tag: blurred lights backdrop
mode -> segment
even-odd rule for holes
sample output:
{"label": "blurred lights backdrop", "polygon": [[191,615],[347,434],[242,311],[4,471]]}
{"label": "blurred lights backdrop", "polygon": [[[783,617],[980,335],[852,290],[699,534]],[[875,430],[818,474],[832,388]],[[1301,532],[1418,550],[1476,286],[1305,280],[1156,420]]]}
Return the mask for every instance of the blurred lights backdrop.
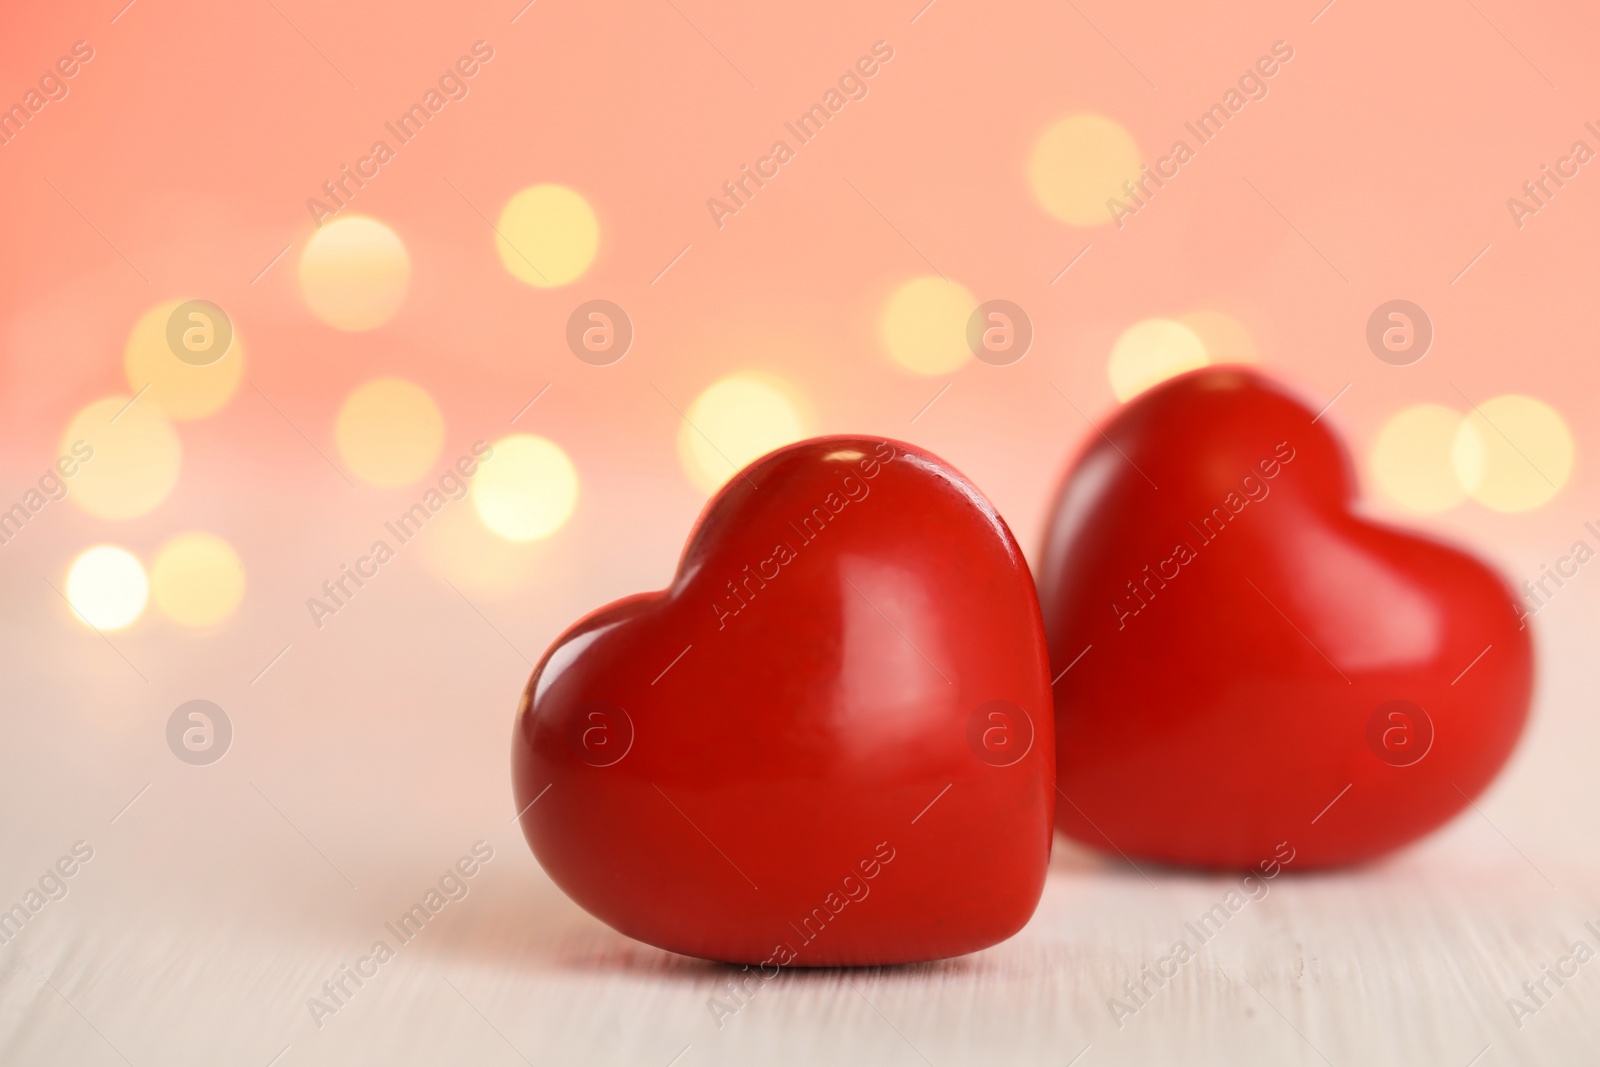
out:
{"label": "blurred lights backdrop", "polygon": [[[419,834],[453,842],[452,811],[504,819],[508,725],[531,661],[572,620],[616,597],[665,585],[700,507],[742,465],[777,445],[819,433],[862,432],[915,441],[955,464],[994,500],[1033,558],[1054,486],[1099,419],[1159,380],[1209,363],[1252,363],[1290,383],[1349,443],[1368,511],[1477,545],[1517,584],[1569,547],[1594,509],[1594,253],[1600,178],[1576,177],[1534,214],[1508,213],[1508,199],[1581,136],[1597,14],[1570,7],[1559,32],[1532,8],[1310,2],[1150,9],[1107,5],[834,4],[791,10],[703,3],[414,5],[114,3],[13,7],[0,14],[0,99],[19,100],[81,40],[93,53],[0,149],[6,251],[0,263],[0,476],[29,516],[0,551],[14,692],[52,711],[13,717],[45,767],[80,766],[94,812],[153,776],[87,769],[167,763],[159,726],[178,702],[203,695],[230,709],[240,760],[299,812],[345,805],[318,838],[327,852],[402,865],[413,841],[361,832],[402,808]],[[975,358],[967,328],[978,306],[1000,298],[1024,309],[1033,333],[1025,356],[1002,365]],[[1410,300],[1427,316],[1426,354],[1404,365],[1379,358],[1368,337],[1375,309]],[[1220,132],[1200,141],[1187,126],[1276,57]],[[174,359],[173,323],[228,333],[220,358]],[[1593,592],[1559,606],[1572,633],[1592,631]],[[802,140],[791,126],[832,93],[827,125]],[[59,835],[18,819],[13,837],[50,849]],[[349,569],[367,576],[335,600],[325,590]],[[207,794],[173,777],[185,805]]]}
{"label": "blurred lights backdrop", "polygon": [[[66,482],[67,498],[7,549],[24,603],[40,598],[25,576],[43,572],[88,624],[140,633],[154,659],[171,624],[241,649],[256,626],[292,626],[321,579],[362,543],[331,535],[343,520],[400,512],[478,439],[496,455],[417,553],[431,578],[507,604],[532,656],[567,618],[618,593],[661,585],[698,507],[736,468],[775,446],[819,432],[865,431],[915,439],[956,463],[994,498],[1032,551],[1050,491],[1089,424],[1164,377],[1220,361],[1261,364],[1321,407],[1350,443],[1371,508],[1486,543],[1514,573],[1586,517],[1568,481],[1584,478],[1578,427],[1591,404],[1591,337],[1557,311],[1586,285],[1572,242],[1594,220],[1593,197],[1571,195],[1561,217],[1513,226],[1504,201],[1572,129],[1550,108],[1485,142],[1422,120],[1418,58],[1351,86],[1330,57],[1401,47],[1416,16],[1341,11],[1313,22],[1258,5],[1198,15],[1137,61],[1087,37],[1084,13],[923,11],[913,20],[844,7],[776,29],[751,13],[720,12],[715,46],[670,4],[618,18],[570,6],[419,12],[374,22],[371,11],[173,10],[148,2],[107,18],[69,11],[10,12],[0,52],[12,72],[46,68],[81,39],[93,55],[2,149],[9,213],[4,316],[6,474],[20,489],[81,441],[94,451]],[[980,302],[1016,300],[1035,331],[1025,358],[1002,367],[975,360],[966,328]],[[1431,339],[1420,363],[1388,365],[1364,344],[1369,313],[1393,297],[1424,307]],[[584,360],[568,349],[575,308],[597,298],[623,309],[629,336],[620,359]],[[1535,71],[1499,61],[1505,43],[1468,25],[1455,47],[1488,64],[1481,105],[1539,93]],[[170,324],[194,300],[222,309],[226,354],[208,363],[173,358]],[[1204,143],[1181,120],[1268,65],[1261,95]],[[799,143],[791,122],[847,72],[872,68],[823,132]],[[979,91],[947,72],[996,55],[1036,78],[986,76]],[[1140,37],[1108,10],[1106,36]]]}

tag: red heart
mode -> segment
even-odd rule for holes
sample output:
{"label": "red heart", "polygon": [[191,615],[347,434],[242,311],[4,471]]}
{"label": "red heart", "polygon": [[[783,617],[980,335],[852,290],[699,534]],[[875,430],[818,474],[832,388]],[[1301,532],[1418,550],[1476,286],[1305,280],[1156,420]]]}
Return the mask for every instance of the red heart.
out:
{"label": "red heart", "polygon": [[954,469],[915,447],[871,439],[831,436],[767,455],[731,480],[701,516],[670,589],[620,600],[575,624],[547,651],[523,694],[513,738],[513,777],[525,837],[546,871],[579,905],[626,935],[679,953],[755,965],[770,978],[783,965],[874,965],[941,958],[977,950],[1009,937],[1029,919],[1042,892],[1052,835],[1054,746],[1045,646],[1031,575],[1013,536],[990,504]]}
{"label": "red heart", "polygon": [[1358,862],[1405,844],[1445,822],[1484,789],[1507,759],[1524,725],[1532,681],[1531,644],[1505,584],[1483,563],[1457,549],[1353,515],[1355,488],[1349,457],[1323,421],[1261,376],[1238,369],[1210,369],[1175,378],[1131,402],[1095,437],[1064,482],[1053,514],[1040,573],[1041,601],[1055,674],[1060,829],[1091,846],[1174,863],[1237,868],[1268,861],[1287,840],[1298,868]]}

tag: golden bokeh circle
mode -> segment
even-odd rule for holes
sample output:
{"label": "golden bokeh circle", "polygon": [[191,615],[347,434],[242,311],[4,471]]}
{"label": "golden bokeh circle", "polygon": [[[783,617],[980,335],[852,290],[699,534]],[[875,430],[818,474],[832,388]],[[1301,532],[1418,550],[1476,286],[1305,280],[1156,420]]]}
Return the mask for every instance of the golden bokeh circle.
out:
{"label": "golden bokeh circle", "polygon": [[306,304],[318,319],[337,329],[351,332],[369,330],[385,324],[401,307],[408,287],[410,270],[409,254],[397,233],[382,222],[363,216],[344,216],[326,224],[314,233],[300,257],[299,278]]}
{"label": "golden bokeh circle", "polygon": [[1114,218],[1108,203],[1112,198],[1128,204],[1128,195],[1122,183],[1139,180],[1142,158],[1136,142],[1126,129],[1108,117],[1096,114],[1079,114],[1062,119],[1045,129],[1034,145],[1026,173],[1034,195],[1043,208],[1054,217],[1078,228],[1109,224]]}
{"label": "golden bokeh circle", "polygon": [[475,510],[486,527],[501,538],[514,542],[532,542],[552,535],[568,521],[576,506],[578,495],[578,474],[562,447],[543,437],[517,433],[494,443],[491,454],[482,459],[470,491]]}
{"label": "golden bokeh circle", "polygon": [[1136,323],[1124,330],[1115,343],[1108,362],[1108,375],[1115,397],[1124,402],[1171,377],[1208,365],[1210,361],[1204,343],[1192,328],[1176,320],[1161,318],[1149,318]]}
{"label": "golden bokeh circle", "polygon": [[221,537],[202,531],[190,531],[170,539],[158,552],[150,572],[151,595],[162,612],[180,624],[189,627],[204,627],[223,621],[233,614],[245,595],[246,579],[242,562],[230,544]]}
{"label": "golden bokeh circle", "polygon": [[1443,512],[1463,502],[1467,494],[1453,463],[1453,454],[1463,419],[1459,413],[1442,405],[1424,403],[1407,407],[1390,416],[1375,438],[1369,457],[1369,468],[1375,483],[1383,496],[1412,512],[1426,514]]}
{"label": "golden bokeh circle", "polygon": [[891,295],[882,313],[881,332],[883,342],[892,359],[903,368],[922,375],[940,375],[956,370],[974,357],[966,336],[968,324],[978,304],[972,293],[959,284],[935,275],[916,277],[900,285]]}
{"label": "golden bokeh circle", "polygon": [[412,484],[426,475],[437,459],[444,441],[445,427],[441,412],[430,394],[419,385],[399,378],[380,378],[362,384],[345,399],[336,420],[335,433],[338,450],[347,468],[361,480],[381,488]]}
{"label": "golden bokeh circle", "polygon": [[691,404],[678,428],[677,447],[680,463],[692,483],[707,493],[714,492],[746,465],[769,452],[806,437],[805,420],[799,403],[794,399],[787,384],[761,373],[744,372],[721,378],[701,392]]}
{"label": "golden bokeh circle", "polygon": [[105,519],[127,519],[149,513],[168,496],[178,481],[182,456],[181,441],[161,408],[130,396],[112,396],[93,402],[78,412],[62,436],[58,454],[75,459],[74,473],[66,479],[70,498],[91,515]]}
{"label": "golden bokeh circle", "polygon": [[199,302],[169,299],[149,309],[134,323],[124,348],[124,373],[134,394],[142,394],[140,402],[153,401],[173,420],[190,420],[210,415],[225,405],[237,389],[243,373],[244,348],[232,322],[209,321],[217,312],[189,311],[190,333],[205,329],[212,338],[225,329],[229,337],[226,349],[205,362],[196,362],[173,350],[169,328],[175,312],[185,305]]}
{"label": "golden bokeh circle", "polygon": [[141,563],[130,551],[114,545],[102,544],[87,549],[74,560],[66,578],[66,597],[80,620],[100,631],[118,630],[129,626],[142,614],[148,599],[149,583]]}
{"label": "golden bokeh circle", "polygon": [[1560,413],[1546,403],[1525,395],[1509,394],[1498,396],[1477,405],[1462,422],[1453,443],[1452,460],[1458,478],[1474,500],[1493,510],[1512,513],[1534,509],[1554,498],[1569,479],[1576,455],[1573,437]]}
{"label": "golden bokeh circle", "polygon": [[502,210],[496,228],[496,245],[502,264],[515,278],[539,288],[561,287],[577,279],[589,268],[598,250],[600,231],[598,219],[588,201],[574,190],[557,184],[547,183],[523,189],[510,198]]}

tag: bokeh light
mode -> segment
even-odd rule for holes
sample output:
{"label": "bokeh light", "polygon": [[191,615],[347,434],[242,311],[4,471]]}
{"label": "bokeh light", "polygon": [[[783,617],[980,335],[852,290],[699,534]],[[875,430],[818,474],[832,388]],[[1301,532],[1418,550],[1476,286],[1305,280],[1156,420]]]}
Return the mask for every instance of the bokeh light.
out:
{"label": "bokeh light", "polygon": [[564,525],[575,509],[578,492],[578,474],[566,454],[556,443],[537,436],[520,434],[507,437],[493,444],[492,454],[481,461],[471,491],[474,507],[487,529],[510,542],[530,542],[547,537]]}
{"label": "bokeh light", "polygon": [[159,609],[179,624],[190,627],[208,626],[224,620],[233,614],[244,596],[246,580],[242,562],[227,541],[211,533],[192,531],[173,537],[158,552],[150,573],[151,593]]}
{"label": "bokeh light", "polygon": [[340,409],[335,428],[337,447],[346,466],[360,479],[375,486],[392,487],[413,483],[429,472],[443,446],[445,427],[439,408],[427,391],[411,382],[395,378],[382,378],[365,383],[352,392]]}
{"label": "bokeh light", "polygon": [[80,554],[71,566],[66,583],[66,597],[81,618],[98,630],[116,630],[128,626],[140,616],[147,602],[149,587],[145,572],[138,559],[125,549],[111,545],[97,545]]}
{"label": "bokeh light", "polygon": [[1139,180],[1142,161],[1136,141],[1123,127],[1103,115],[1079,114],[1060,120],[1044,131],[1034,145],[1027,173],[1034,195],[1049,214],[1073,226],[1085,227],[1109,224],[1113,218],[1107,202],[1113,198],[1128,204],[1128,195],[1122,183]]}
{"label": "bokeh light", "polygon": [[409,282],[410,260],[404,244],[395,232],[381,222],[362,216],[347,216],[328,223],[313,234],[300,258],[299,277],[305,300],[315,316],[328,325],[344,331],[367,331],[388,322],[402,304]]}
{"label": "bokeh light", "polygon": [[748,372],[725,377],[712,384],[693,401],[679,427],[677,442],[680,461],[691,482],[708,494],[715,491],[747,464],[773,450],[806,437],[805,421],[799,406],[783,383],[764,375]]}
{"label": "bokeh light", "polygon": [[883,312],[881,329],[884,343],[896,363],[918,374],[933,375],[949,373],[966,363],[973,355],[966,338],[967,323],[978,304],[972,294],[963,286],[937,276],[923,276],[904,283],[891,296]]}
{"label": "bokeh light", "polygon": [[521,190],[505,204],[497,225],[496,245],[503,265],[513,276],[530,285],[542,288],[564,286],[580,277],[592,263],[599,245],[599,222],[587,199],[573,190],[557,184],[542,184]]}
{"label": "bokeh light", "polygon": [[[172,419],[183,420],[201,418],[218,410],[233,396],[242,377],[244,352],[235,324],[228,323],[226,327],[231,333],[231,344],[219,358],[201,365],[185,361],[175,354],[168,340],[168,323],[184,300],[169,300],[152,307],[138,319],[130,332],[124,351],[124,370],[130,387],[136,395],[149,386],[140,402],[153,401]],[[214,330],[218,324],[209,324]]]}
{"label": "bokeh light", "polygon": [[59,454],[77,459],[75,473],[66,480],[70,498],[91,515],[106,519],[126,519],[149,513],[167,497],[177,482],[181,463],[181,446],[174,428],[160,408],[128,396],[112,396],[91,403],[75,416],[61,439]]}
{"label": "bokeh light", "polygon": [[1410,511],[1425,514],[1442,512],[1458,505],[1465,499],[1466,493],[1453,465],[1452,456],[1463,419],[1458,412],[1437,404],[1418,404],[1401,410],[1390,417],[1379,431],[1370,454],[1370,470],[1377,487],[1384,496]]}
{"label": "bokeh light", "polygon": [[1126,401],[1147,389],[1174,376],[1209,364],[1207,350],[1200,337],[1188,326],[1172,319],[1152,318],[1136,323],[1125,330],[1116,341],[1108,363],[1108,374],[1114,394],[1120,401]]}
{"label": "bokeh light", "polygon": [[1462,421],[1453,442],[1452,457],[1456,474],[1474,500],[1496,511],[1519,512],[1538,507],[1553,498],[1568,481],[1574,461],[1574,440],[1564,420],[1552,407],[1530,396],[1501,395],[1481,403]]}
{"label": "bokeh light", "polygon": [[1209,309],[1198,309],[1178,317],[1177,321],[1191,330],[1200,340],[1210,363],[1255,363],[1258,358],[1256,344],[1248,328],[1237,319],[1222,312]]}

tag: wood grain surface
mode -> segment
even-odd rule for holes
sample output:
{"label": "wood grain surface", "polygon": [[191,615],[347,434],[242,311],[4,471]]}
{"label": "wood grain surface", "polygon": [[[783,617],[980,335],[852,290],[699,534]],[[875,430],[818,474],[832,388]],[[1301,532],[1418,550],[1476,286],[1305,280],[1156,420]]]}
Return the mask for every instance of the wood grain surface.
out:
{"label": "wood grain surface", "polygon": [[[504,641],[447,590],[400,573],[392,583],[394,606],[351,630],[299,642],[255,687],[245,684],[282,646],[270,628],[253,637],[259,657],[176,662],[170,644],[120,644],[153,680],[130,684],[130,665],[90,631],[0,620],[0,646],[11,650],[6,744],[0,745],[0,909],[22,900],[79,840],[95,853],[0,951],[0,1063],[7,1067],[469,1065],[954,1064],[1437,1064],[1443,1067],[1593,1063],[1600,1057],[1600,959],[1564,962],[1578,941],[1599,948],[1600,850],[1593,757],[1600,744],[1590,667],[1598,634],[1585,599],[1571,596],[1540,615],[1538,696],[1528,733],[1502,778],[1442,832],[1376,865],[1336,874],[1283,873],[1251,898],[1236,879],[1134,865],[1058,838],[1040,910],[1018,937],[981,953],[917,967],[786,972],[735,1001],[727,989],[743,972],[654,950],[615,933],[577,908],[542,873],[514,825],[507,757],[512,700],[546,634],[513,624]],[[202,768],[175,760],[163,733],[174,706],[200,693],[225,701],[236,734],[226,758]],[[480,840],[494,854],[407,944],[387,930]],[[382,937],[397,950],[330,1012],[308,1005]],[[16,571],[0,587],[12,599],[56,595]],[[1202,944],[1190,929],[1222,905]],[[1162,964],[1185,939],[1194,958]],[[1577,972],[1557,986],[1544,967]],[[1537,1003],[1522,986],[1545,981]],[[1124,983],[1146,985],[1136,1003]]]}

